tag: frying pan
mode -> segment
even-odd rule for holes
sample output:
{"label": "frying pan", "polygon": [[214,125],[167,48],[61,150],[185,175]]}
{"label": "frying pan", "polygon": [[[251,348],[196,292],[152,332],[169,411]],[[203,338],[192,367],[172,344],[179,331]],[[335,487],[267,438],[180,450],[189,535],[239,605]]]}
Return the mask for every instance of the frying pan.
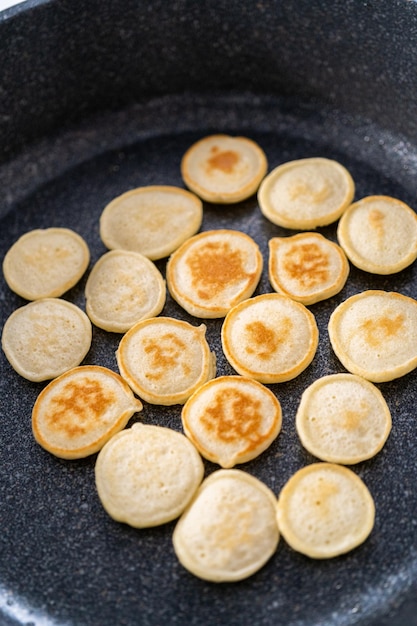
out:
{"label": "frying pan", "polygon": [[[201,0],[152,0],[31,0],[0,13],[0,257],[24,231],[62,225],[82,233],[91,249],[91,266],[105,251],[98,232],[98,219],[107,201],[129,189],[146,184],[183,185],[178,167],[183,152],[196,140],[215,131],[251,137],[265,149],[270,169],[288,160],[318,155],[336,159],[348,168],[356,182],[356,199],[373,194],[393,195],[417,209],[417,3],[412,0]],[[30,425],[32,405],[43,385],[21,379],[0,355],[0,623],[85,626],[175,624],[241,626],[412,626],[417,624],[417,372],[380,386],[392,412],[393,430],[383,450],[373,459],[352,467],[372,491],[376,505],[376,525],[367,542],[347,555],[319,562],[295,553],[281,540],[277,552],[261,571],[239,584],[211,584],[195,578],[178,564],[170,540],[175,523],[140,531],[110,520],[100,505],[94,486],[94,457],[71,462],[54,458],[34,443]],[[277,494],[294,471],[315,460],[300,445],[293,425],[301,391],[320,375],[344,371],[328,344],[327,323],[332,309],[345,298],[367,288],[394,290],[417,298],[417,269],[413,266],[391,277],[373,276],[352,267],[347,285],[338,296],[312,306],[320,331],[320,346],[312,365],[295,380],[272,387],[283,407],[283,430],[272,446],[259,458],[240,467],[264,481]],[[257,240],[266,260],[268,238],[294,234],[266,222],[254,197],[228,208],[205,204],[202,230],[227,227],[243,230]],[[92,348],[84,361],[117,369],[114,354],[121,336],[94,329]],[[148,406],[135,418],[181,430],[179,406],[168,408]],[[222,353],[219,339],[221,320],[207,321],[207,338],[217,355],[219,373],[233,373]],[[0,278],[1,324],[23,302]],[[84,308],[85,278],[63,297]],[[164,313],[199,324],[168,297]],[[256,293],[272,291],[265,270]],[[335,241],[335,225],[318,230]],[[206,462],[206,475],[217,468]],[[164,273],[166,259],[157,263]]]}

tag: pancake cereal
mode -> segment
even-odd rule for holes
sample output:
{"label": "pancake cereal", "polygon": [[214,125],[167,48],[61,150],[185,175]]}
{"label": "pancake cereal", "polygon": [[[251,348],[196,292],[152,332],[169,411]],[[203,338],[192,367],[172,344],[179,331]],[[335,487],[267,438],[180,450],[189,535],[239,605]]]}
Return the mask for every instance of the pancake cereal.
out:
{"label": "pancake cereal", "polygon": [[141,187],[128,191],[113,199],[104,209],[100,218],[100,236],[107,248],[139,252],[151,260],[155,260],[167,257],[187,239],[199,230],[202,220],[202,202],[197,196],[179,187],[159,185]]}
{"label": "pancake cereal", "polygon": [[413,263],[417,257],[417,215],[409,206],[397,199],[386,196],[369,196],[351,205],[342,216],[338,226],[337,234],[339,242],[351,262],[358,268],[371,273],[384,275],[396,273]]}
{"label": "pancake cereal", "polygon": [[237,373],[267,384],[282,382],[293,379],[309,366],[316,353],[319,335],[314,315],[303,305],[286,296],[278,294],[263,294],[244,301],[232,308],[225,318],[221,332],[221,337],[224,354]]}
{"label": "pancake cereal", "polygon": [[162,311],[166,300],[166,288],[164,279],[154,263],[140,253],[121,250],[113,250],[103,255],[94,266],[87,280],[85,289],[87,314],[95,325],[110,332],[124,333],[140,320],[156,316]]}
{"label": "pancake cereal", "polygon": [[5,255],[3,263],[3,272],[6,281],[11,290],[27,300],[33,301],[38,299],[59,297],[75,285],[81,278],[87,269],[90,258],[89,248],[83,238],[72,230],[65,228],[49,228],[32,230],[21,236],[12,246]]}
{"label": "pancake cereal", "polygon": [[184,435],[169,428],[158,426],[136,423],[131,427],[117,434],[103,447],[98,456],[95,467],[96,486],[101,503],[108,514],[117,521],[126,523],[137,528],[145,528],[164,524],[178,517],[188,504],[202,481],[204,470],[202,459],[192,444]]}
{"label": "pancake cereal", "polygon": [[126,383],[118,374],[104,367],[93,365],[85,365],[72,369],[50,382],[40,393],[34,405],[32,413],[32,428],[34,437],[38,444],[53,455],[65,459],[77,459],[86,457],[99,451],[108,440],[125,427],[132,415],[142,410],[142,403],[135,397]]}
{"label": "pancake cereal", "polygon": [[276,498],[272,491],[262,482],[248,473],[234,469],[220,469],[205,479],[190,504],[177,522],[173,535],[174,550],[182,566],[199,578],[214,582],[234,582],[247,578],[263,567],[275,552],[279,541],[279,532],[276,517]]}
{"label": "pancake cereal", "polygon": [[328,463],[314,463],[299,470],[288,480],[279,494],[277,510],[278,525],[281,534],[292,549],[312,558],[319,559],[331,558],[347,553],[365,541],[374,527],[375,507],[373,499],[368,489],[360,477],[351,470],[341,465]]}
{"label": "pancake cereal", "polygon": [[144,400],[152,404],[168,405],[183,404],[194,391],[208,380],[215,376],[216,368],[215,354],[211,352],[205,336],[206,328],[203,324],[196,327],[184,321],[162,316],[138,322],[122,337],[116,355],[120,373],[134,391]]}
{"label": "pancake cereal", "polygon": [[16,309],[5,322],[2,333],[2,347],[7,359],[15,371],[28,380],[35,382],[40,382],[52,379],[62,374],[66,371],[80,364],[90,349],[92,338],[92,327],[89,318],[78,306],[60,298],[46,298],[36,300]]}
{"label": "pancake cereal", "polygon": [[273,169],[263,180],[258,191],[258,200],[261,211],[265,217],[275,224],[289,229],[309,230],[335,222],[343,213],[353,200],[355,188],[354,181],[346,168],[336,161],[324,158],[314,157],[286,162]]}
{"label": "pancake cereal", "polygon": [[328,328],[330,341],[336,355],[347,370],[352,373],[377,383],[389,381],[401,377],[414,369],[417,365],[417,300],[396,292],[388,292],[380,290],[367,290],[350,297],[339,305],[330,316]]}
{"label": "pancake cereal", "polygon": [[221,376],[204,384],[187,400],[182,411],[182,422],[184,431],[202,455],[207,459],[225,468],[230,468],[239,463],[244,463],[257,457],[271,444],[278,435],[281,428],[282,415],[280,403],[271,391],[257,381],[239,376]]}
{"label": "pancake cereal", "polygon": [[318,233],[302,233],[289,237],[276,237],[269,240],[269,277],[271,285],[276,292],[286,295],[305,305],[310,305],[333,296],[343,289],[349,274],[349,265],[346,256],[341,247]]}
{"label": "pancake cereal", "polygon": [[296,416],[296,428],[302,444],[309,452],[324,461],[343,464],[354,464],[372,458],[383,448],[391,430],[392,422],[389,408],[380,390],[373,384],[361,377],[345,373],[323,376],[314,382],[303,392]]}
{"label": "pancake cereal", "polygon": [[170,258],[167,265],[167,284],[172,297],[191,315],[201,318],[222,318],[236,304],[251,296],[258,285],[263,266],[263,259],[258,246],[252,238],[242,232],[228,229],[220,229],[200,233],[191,238],[180,247]]}
{"label": "pancake cereal", "polygon": [[187,187],[204,200],[214,203],[227,204],[239,202],[254,194],[267,171],[267,160],[264,152],[256,142],[244,137],[234,137],[227,135],[220,134],[206,137],[198,141],[190,147],[184,155],[181,162],[181,171],[182,177]]}

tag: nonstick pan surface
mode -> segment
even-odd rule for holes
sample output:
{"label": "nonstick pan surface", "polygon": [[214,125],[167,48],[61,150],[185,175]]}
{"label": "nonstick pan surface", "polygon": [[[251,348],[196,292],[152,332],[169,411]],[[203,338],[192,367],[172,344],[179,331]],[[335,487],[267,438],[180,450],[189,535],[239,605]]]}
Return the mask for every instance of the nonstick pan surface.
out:
{"label": "nonstick pan surface", "polygon": [[[211,584],[197,579],[183,569],[174,556],[171,539],[175,522],[155,529],[137,530],[108,518],[98,499],[94,483],[94,457],[70,462],[55,458],[36,445],[31,432],[31,409],[44,384],[29,383],[13,371],[2,353],[0,357],[0,624],[32,624],[84,626],[131,625],[156,626],[167,624],[247,626],[412,626],[417,623],[417,420],[417,371],[380,386],[392,413],[393,429],[383,450],[373,459],[352,467],[365,482],[376,500],[376,524],[367,542],[345,556],[317,562],[294,552],[281,540],[277,552],[261,571],[244,581],[232,584]],[[262,95],[256,97],[244,90],[232,93],[162,95],[127,105],[112,112],[91,114],[60,131],[39,138],[1,165],[0,259],[18,237],[30,229],[63,226],[74,229],[86,239],[91,251],[91,265],[81,282],[62,297],[85,308],[84,285],[93,264],[106,250],[99,237],[98,221],[103,208],[112,198],[134,187],[153,184],[182,185],[179,162],[186,149],[200,137],[219,132],[248,136],[258,142],[266,152],[270,169],[292,159],[320,156],[336,159],[348,168],[356,182],[356,198],[377,194],[393,195],[416,208],[416,145],[370,121],[317,102],[292,96]],[[369,288],[392,290],[417,298],[417,265],[390,277],[374,276],[352,268],[344,291],[329,300],[311,306],[320,330],[319,349],[311,366],[293,381],[271,386],[283,408],[283,430],[275,442],[259,458],[240,467],[264,481],[277,495],[288,478],[299,468],[316,460],[302,448],[294,429],[294,417],[302,391],[319,376],[344,370],[330,348],[326,325],[335,306],[350,295]],[[270,223],[262,216],[255,197],[228,207],[205,204],[202,230],[231,227],[248,233],[259,245],[266,261],[257,294],[272,291],[267,276],[268,238],[295,234]],[[92,348],[84,361],[117,369],[115,353],[121,336],[94,328]],[[131,419],[181,430],[180,407],[158,407],[145,404],[143,412]],[[206,320],[208,341],[217,356],[218,374],[234,374],[223,356],[220,343],[221,320]],[[9,315],[26,302],[9,290],[2,276],[0,280],[1,328]],[[163,314],[201,324],[183,311],[168,295]],[[318,230],[335,242],[336,224]],[[206,462],[206,475],[218,467]],[[156,264],[165,273],[166,258]]]}

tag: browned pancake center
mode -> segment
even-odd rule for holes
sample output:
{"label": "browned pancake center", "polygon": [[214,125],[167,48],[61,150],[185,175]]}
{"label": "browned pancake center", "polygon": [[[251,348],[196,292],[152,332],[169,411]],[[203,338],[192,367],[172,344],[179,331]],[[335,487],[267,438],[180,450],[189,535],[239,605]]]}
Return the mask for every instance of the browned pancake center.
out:
{"label": "browned pancake center", "polygon": [[48,413],[45,420],[51,430],[59,431],[63,431],[70,437],[86,434],[93,424],[98,421],[106,411],[117,399],[114,393],[104,390],[102,386],[97,380],[89,379],[85,379],[81,382],[75,383],[70,381],[65,385],[61,394],[51,400],[51,409]]}
{"label": "browned pancake center", "polygon": [[285,317],[280,326],[279,333],[259,320],[248,323],[245,328],[248,338],[248,344],[245,350],[250,354],[255,354],[261,359],[269,359],[274,352],[276,352],[279,347],[285,340],[293,325],[292,321],[289,317]]}
{"label": "browned pancake center", "polygon": [[184,342],[179,339],[174,333],[166,333],[155,339],[147,338],[144,343],[144,349],[145,353],[151,356],[151,364],[153,368],[153,372],[147,372],[146,377],[151,380],[160,380],[168,374],[173,367],[180,365],[185,375],[189,375],[191,371],[190,367],[184,360],[184,354],[186,350],[186,346]]}
{"label": "browned pancake center", "polygon": [[283,262],[284,268],[288,275],[300,282],[305,287],[311,287],[324,282],[328,279],[329,273],[328,269],[329,265],[329,256],[315,243],[305,243],[292,246],[285,255]]}
{"label": "browned pancake center", "polygon": [[371,319],[365,320],[360,327],[364,330],[367,343],[373,347],[381,345],[385,340],[399,334],[404,325],[404,315],[400,313],[394,317],[382,316],[377,319]]}
{"label": "browned pancake center", "polygon": [[314,502],[316,515],[326,517],[329,513],[329,507],[330,507],[332,498],[338,494],[340,490],[336,482],[319,477],[317,486],[311,489],[311,497]]}
{"label": "browned pancake center", "polygon": [[249,394],[240,391],[236,388],[232,389],[225,389],[216,395],[214,401],[206,408],[205,413],[201,420],[209,432],[213,432],[217,438],[225,442],[230,443],[237,441],[247,441],[247,445],[246,450],[256,448],[265,438],[269,433],[263,436],[260,432],[262,424],[261,402],[252,398]]}
{"label": "browned pancake center", "polygon": [[289,192],[289,196],[291,200],[300,199],[313,204],[318,204],[325,201],[329,197],[330,193],[330,189],[324,182],[319,189],[314,190],[313,187],[306,182],[302,180],[296,180],[291,186]]}
{"label": "browned pancake center", "polygon": [[366,429],[366,421],[368,416],[370,412],[370,408],[368,403],[362,401],[360,404],[360,408],[356,410],[350,409],[346,409],[341,413],[340,418],[341,426],[348,431],[352,430],[354,431],[359,429],[363,423]]}
{"label": "browned pancake center", "polygon": [[369,214],[369,221],[371,226],[376,232],[378,239],[382,239],[384,235],[384,221],[385,217],[383,213],[377,209],[372,209]]}
{"label": "browned pancake center", "polygon": [[232,150],[228,150],[220,151],[217,146],[213,146],[211,149],[212,156],[207,160],[207,170],[210,171],[215,170],[219,170],[227,174],[232,173],[235,167],[239,160],[239,156],[238,153]]}
{"label": "browned pancake center", "polygon": [[187,264],[192,274],[192,285],[196,290],[199,298],[206,300],[210,300],[228,285],[250,276],[244,269],[242,254],[239,250],[233,250],[228,242],[207,242],[187,258]]}

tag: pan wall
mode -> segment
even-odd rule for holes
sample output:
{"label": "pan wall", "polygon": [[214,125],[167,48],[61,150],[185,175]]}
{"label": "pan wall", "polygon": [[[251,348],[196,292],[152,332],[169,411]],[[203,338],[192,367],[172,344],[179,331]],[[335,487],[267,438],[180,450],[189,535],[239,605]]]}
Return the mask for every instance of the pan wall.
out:
{"label": "pan wall", "polygon": [[381,126],[411,138],[417,134],[417,3],[412,0],[257,0],[246,2],[235,0],[152,0],[125,0],[119,3],[112,0],[30,0],[0,14],[0,57],[3,63],[0,78],[0,162],[4,162],[34,140],[72,125],[97,111],[114,110],[164,94],[241,92],[295,97],[300,100],[313,100],[371,120]]}

